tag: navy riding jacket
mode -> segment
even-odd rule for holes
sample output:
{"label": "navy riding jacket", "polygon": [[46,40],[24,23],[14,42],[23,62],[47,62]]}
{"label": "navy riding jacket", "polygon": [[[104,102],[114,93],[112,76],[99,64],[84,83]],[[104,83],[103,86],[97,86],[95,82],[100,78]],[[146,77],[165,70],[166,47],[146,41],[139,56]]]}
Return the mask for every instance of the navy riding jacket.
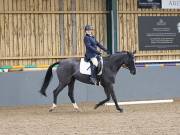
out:
{"label": "navy riding jacket", "polygon": [[85,56],[88,58],[86,59],[90,59],[96,56],[96,55],[100,55],[101,53],[97,50],[97,46],[98,47],[103,50],[107,52],[107,49],[102,46],[99,42],[97,42],[96,38],[93,36],[89,36],[91,35],[86,34],[84,38],[84,43],[86,47],[86,51]]}

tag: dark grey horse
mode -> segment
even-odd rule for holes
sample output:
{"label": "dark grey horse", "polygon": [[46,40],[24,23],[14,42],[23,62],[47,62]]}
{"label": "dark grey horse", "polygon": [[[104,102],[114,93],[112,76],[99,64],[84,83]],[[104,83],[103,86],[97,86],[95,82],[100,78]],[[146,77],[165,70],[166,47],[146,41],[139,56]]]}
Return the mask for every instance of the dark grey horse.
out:
{"label": "dark grey horse", "polygon": [[[84,83],[91,84],[90,81],[89,77],[90,76],[81,74],[79,70],[80,61],[76,59],[65,59],[55,63],[50,66],[49,67],[46,74],[40,93],[45,96],[46,96],[46,90],[48,86],[52,76],[52,67],[58,64],[57,70],[57,75],[59,80],[59,84],[57,88],[53,91],[54,97],[53,105],[50,110],[51,111],[56,107],[57,101],[57,97],[58,95],[63,89],[65,87],[68,85],[69,90],[68,91],[68,95],[75,109],[79,109],[75,101],[74,96],[74,84],[76,79]],[[96,104],[95,109],[96,109],[101,105],[110,100],[111,96],[115,104],[117,110],[118,110],[123,113],[123,109],[119,107],[116,97],[114,92],[113,85],[115,82],[115,78],[117,73],[122,66],[127,68],[128,70],[129,68],[130,73],[134,75],[136,74],[136,70],[134,60],[134,53],[126,52],[122,51],[124,52],[115,52],[117,53],[111,55],[104,58],[102,75],[100,77],[100,84],[104,87],[104,91],[107,97],[106,99]]]}

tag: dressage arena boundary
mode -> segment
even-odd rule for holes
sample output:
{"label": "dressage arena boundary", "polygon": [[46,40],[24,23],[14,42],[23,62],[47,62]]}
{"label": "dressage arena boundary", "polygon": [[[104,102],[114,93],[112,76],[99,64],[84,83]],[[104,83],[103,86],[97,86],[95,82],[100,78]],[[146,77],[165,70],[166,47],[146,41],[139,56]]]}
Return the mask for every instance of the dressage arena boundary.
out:
{"label": "dressage arena boundary", "polygon": [[[170,103],[174,102],[174,99],[168,99],[164,100],[153,100],[139,101],[134,101],[122,102],[118,102],[118,105],[135,105],[138,104],[136,105],[141,104],[149,104],[162,103]],[[104,104],[107,106],[112,106],[113,104],[113,106],[116,104],[112,103],[109,102],[109,103]]]}

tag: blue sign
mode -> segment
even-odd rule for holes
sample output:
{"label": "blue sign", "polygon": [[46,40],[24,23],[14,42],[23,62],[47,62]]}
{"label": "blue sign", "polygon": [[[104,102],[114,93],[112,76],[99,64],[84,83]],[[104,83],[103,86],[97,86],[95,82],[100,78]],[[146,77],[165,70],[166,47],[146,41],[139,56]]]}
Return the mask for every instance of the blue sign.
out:
{"label": "blue sign", "polygon": [[161,0],[138,0],[138,8],[161,8]]}

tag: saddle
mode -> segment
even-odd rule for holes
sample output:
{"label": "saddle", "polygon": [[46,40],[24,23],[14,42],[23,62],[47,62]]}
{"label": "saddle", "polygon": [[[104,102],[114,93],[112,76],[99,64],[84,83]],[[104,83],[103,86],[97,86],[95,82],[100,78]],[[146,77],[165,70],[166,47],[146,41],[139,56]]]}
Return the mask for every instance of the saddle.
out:
{"label": "saddle", "polygon": [[[89,60],[85,57],[86,58],[81,58],[80,65],[80,73],[83,74],[87,75],[91,75],[91,67],[90,67],[92,64],[90,60]],[[98,63],[98,65],[96,70],[98,71],[96,72],[99,77],[102,73],[103,65],[103,60],[101,56],[99,56],[97,57]]]}

